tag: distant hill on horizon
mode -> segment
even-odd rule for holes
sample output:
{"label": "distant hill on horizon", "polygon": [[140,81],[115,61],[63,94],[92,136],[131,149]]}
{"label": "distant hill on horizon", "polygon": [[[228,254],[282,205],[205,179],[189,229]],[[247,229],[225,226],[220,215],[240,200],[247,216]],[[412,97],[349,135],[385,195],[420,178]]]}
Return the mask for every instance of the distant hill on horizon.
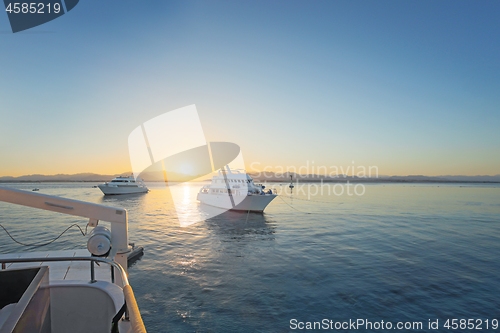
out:
{"label": "distant hill on horizon", "polygon": [[[365,182],[369,183],[384,182],[432,182],[436,183],[443,182],[443,183],[464,182],[500,183],[500,174],[492,176],[488,175],[478,175],[474,176],[454,175],[432,176],[416,175],[398,176],[380,175],[377,177],[361,177],[344,175],[330,176],[311,174],[307,175],[291,174],[294,182],[297,180],[301,181],[316,182],[344,182],[348,181],[353,182]],[[284,182],[290,182],[290,173],[276,175],[268,172],[265,177],[258,174],[251,174],[253,178],[259,181]]]}
{"label": "distant hill on horizon", "polygon": [[[482,175],[472,176],[454,175],[432,176],[415,175],[401,176],[389,176],[385,175],[377,177],[365,178],[341,175],[333,177],[329,176],[311,174],[307,175],[292,174],[293,180],[317,182],[321,181],[326,182],[382,182],[472,182],[495,183],[500,183],[500,175]],[[49,175],[36,174],[19,176],[18,177],[6,176],[0,177],[0,182],[6,183],[7,182],[102,182],[109,181],[118,176],[128,176],[132,174],[130,171],[125,173],[110,175],[104,175],[93,173],[63,174]],[[272,182],[290,182],[289,174],[278,174],[267,172],[264,178],[264,174],[249,173],[255,180],[261,182],[265,181]],[[163,176],[158,173],[148,173],[140,176],[146,181],[153,181],[151,182],[163,181]],[[175,175],[168,178],[172,181],[177,181]],[[179,179],[185,178],[179,175]]]}
{"label": "distant hill on horizon", "polygon": [[104,175],[92,173],[79,173],[77,174],[65,174],[47,175],[37,174],[18,176],[19,177],[6,176],[0,177],[0,182],[44,182],[53,181],[57,182],[78,181],[86,182],[99,181],[108,181],[118,176],[127,176],[132,173],[125,173],[113,175]]}
{"label": "distant hill on horizon", "polygon": [[[110,175],[105,175],[93,173],[64,174],[48,175],[37,174],[18,176],[19,177],[5,176],[0,177],[0,183],[13,182],[107,182],[119,176],[130,176],[134,174],[131,171],[118,174]],[[160,182],[164,181],[163,175],[159,172],[143,172],[140,176],[144,181],[153,182]],[[185,175],[177,174],[169,174],[169,181],[184,181],[186,177]]]}

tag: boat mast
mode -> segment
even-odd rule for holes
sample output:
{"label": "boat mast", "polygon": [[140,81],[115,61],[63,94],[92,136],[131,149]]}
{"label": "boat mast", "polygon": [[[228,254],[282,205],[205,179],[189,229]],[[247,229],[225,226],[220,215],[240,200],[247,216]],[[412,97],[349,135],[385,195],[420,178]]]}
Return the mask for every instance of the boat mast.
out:
{"label": "boat mast", "polygon": [[[224,168],[224,167],[220,169],[222,173],[226,187],[228,195],[230,199],[232,207],[234,208],[235,206],[234,199],[232,195],[231,188],[231,187],[227,178],[226,172]],[[227,169],[228,173],[231,173],[229,166],[227,164]]]}

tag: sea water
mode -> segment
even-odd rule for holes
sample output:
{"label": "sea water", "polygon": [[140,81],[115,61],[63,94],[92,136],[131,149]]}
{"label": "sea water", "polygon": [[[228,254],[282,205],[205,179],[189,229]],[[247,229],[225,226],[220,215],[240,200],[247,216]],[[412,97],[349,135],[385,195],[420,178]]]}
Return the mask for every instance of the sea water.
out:
{"label": "sea water", "polygon": [[[148,194],[104,197],[92,183],[3,184],[28,191],[36,186],[43,193],[126,208],[129,212],[130,241],[145,248],[145,255],[129,269],[131,282],[148,332],[299,332],[310,326],[319,331],[352,331],[354,321],[358,332],[397,331],[397,323],[417,325],[400,331],[435,332],[493,331],[494,320],[500,317],[500,186],[483,184],[367,184],[363,195],[336,195],[325,187],[323,193],[293,193],[284,185],[274,184],[282,194],[267,207],[264,214],[231,212],[184,227],[180,226],[169,190],[161,185],[153,186]],[[1,203],[0,222],[19,241],[31,243],[54,239],[70,224],[77,223],[84,228],[87,220]],[[55,242],[42,248],[26,247],[16,244],[0,229],[0,253],[79,248],[86,247],[86,239],[73,227]],[[474,329],[464,328],[462,319],[474,321]],[[189,190],[197,190],[197,184],[191,184]]]}

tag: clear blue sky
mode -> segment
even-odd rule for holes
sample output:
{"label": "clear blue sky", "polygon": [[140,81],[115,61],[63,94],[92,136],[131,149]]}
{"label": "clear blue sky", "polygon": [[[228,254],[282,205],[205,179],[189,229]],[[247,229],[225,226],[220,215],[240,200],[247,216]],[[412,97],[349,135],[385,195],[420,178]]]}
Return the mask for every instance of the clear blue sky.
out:
{"label": "clear blue sky", "polygon": [[130,170],[127,143],[128,134],[141,123],[165,112],[196,103],[208,141],[233,141],[241,146],[247,166],[256,162],[261,166],[299,166],[311,163],[327,166],[378,166],[380,174],[393,175],[500,174],[500,1],[153,1],[83,0],[69,13],[44,25],[16,34],[11,33],[6,13],[0,13],[0,175],[75,173],[79,172],[118,173]]}

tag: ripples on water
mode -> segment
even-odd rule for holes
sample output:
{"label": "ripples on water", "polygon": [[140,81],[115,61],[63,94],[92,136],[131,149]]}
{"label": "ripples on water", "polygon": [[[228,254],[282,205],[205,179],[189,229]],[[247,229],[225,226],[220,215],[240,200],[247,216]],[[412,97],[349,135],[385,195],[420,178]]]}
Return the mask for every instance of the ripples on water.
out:
{"label": "ripples on water", "polygon": [[[265,214],[229,212],[182,229],[179,225],[169,192],[161,187],[154,187],[150,193],[143,195],[105,197],[89,183],[42,184],[36,184],[41,192],[129,209],[130,240],[145,247],[145,256],[130,269],[130,278],[147,328],[151,332],[288,332],[290,318],[302,321],[320,321],[324,318],[340,321],[361,318],[377,321],[422,321],[425,325],[428,319],[467,318],[491,319],[500,317],[500,266],[498,258],[500,251],[500,186],[422,185],[366,185],[366,195],[359,197],[318,195],[307,202],[305,196],[277,198],[268,207]],[[55,237],[71,222],[85,226],[86,220],[4,204],[0,204],[0,221],[14,236],[27,243]],[[86,240],[75,228],[46,249],[65,249],[85,246]],[[0,253],[27,250],[13,243],[2,231],[0,235]],[[34,184],[14,184],[9,186],[30,190]]]}

